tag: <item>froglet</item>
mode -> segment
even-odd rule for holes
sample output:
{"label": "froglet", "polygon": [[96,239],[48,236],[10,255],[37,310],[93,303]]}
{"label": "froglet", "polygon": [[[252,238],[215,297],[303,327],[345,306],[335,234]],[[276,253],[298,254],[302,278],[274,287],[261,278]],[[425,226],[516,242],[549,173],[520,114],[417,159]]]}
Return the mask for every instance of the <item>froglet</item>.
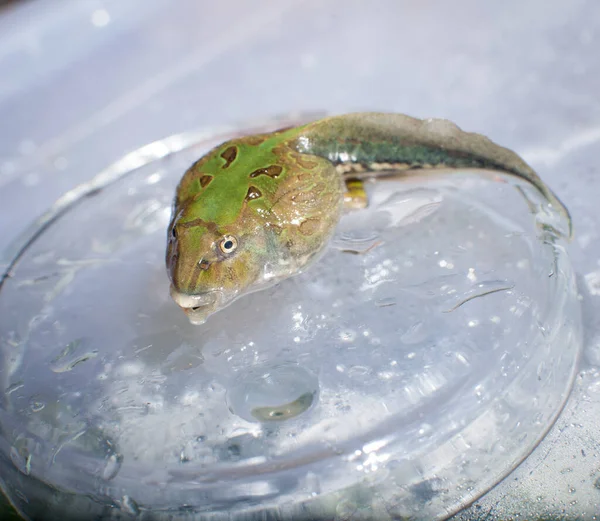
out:
{"label": "froglet", "polygon": [[524,179],[536,187],[552,207],[564,215],[571,227],[568,210],[530,167],[515,153],[494,143],[482,135],[465,132],[449,121],[436,119],[419,120],[402,114],[382,113],[356,113],[329,117],[301,126],[233,139],[215,148],[199,159],[186,171],[177,188],[168,235],[166,262],[171,285],[171,296],[194,324],[202,324],[211,315],[246,294],[263,289],[301,272],[322,252],[332,235],[344,207],[358,208],[367,206],[367,198],[361,180],[370,176],[397,175],[409,172],[425,174],[441,168],[456,172],[472,169],[497,171]]}

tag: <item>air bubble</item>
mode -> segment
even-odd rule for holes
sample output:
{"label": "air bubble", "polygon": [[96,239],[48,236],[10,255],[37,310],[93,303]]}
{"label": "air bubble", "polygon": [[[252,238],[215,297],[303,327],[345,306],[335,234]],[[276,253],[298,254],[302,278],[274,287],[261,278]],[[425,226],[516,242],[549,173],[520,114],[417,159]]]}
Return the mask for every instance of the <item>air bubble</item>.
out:
{"label": "air bubble", "polygon": [[109,481],[115,478],[120,470],[122,463],[123,459],[123,455],[113,453],[107,458],[105,466],[102,473],[102,478],[107,481]]}
{"label": "air bubble", "polygon": [[30,411],[36,413],[42,411],[45,407],[46,405],[44,401],[38,397],[32,397],[30,401]]}

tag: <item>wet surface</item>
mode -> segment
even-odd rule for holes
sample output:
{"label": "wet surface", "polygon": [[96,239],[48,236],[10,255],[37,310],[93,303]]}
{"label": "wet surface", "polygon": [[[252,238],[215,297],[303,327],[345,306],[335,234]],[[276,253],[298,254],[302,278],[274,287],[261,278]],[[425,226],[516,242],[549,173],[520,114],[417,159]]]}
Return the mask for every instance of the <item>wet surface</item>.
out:
{"label": "wet surface", "polygon": [[[326,518],[349,502],[377,512],[384,504],[396,517],[426,513],[431,519],[462,507],[466,487],[472,497],[485,492],[531,451],[550,426],[568,394],[580,345],[579,305],[569,262],[553,231],[566,223],[511,185],[468,174],[431,179],[424,190],[421,178],[368,183],[369,208],[344,214],[330,248],[311,268],[279,285],[244,297],[194,327],[170,298],[163,259],[172,192],[183,170],[197,155],[200,144],[140,165],[135,155],[126,159],[135,169],[104,185],[105,173],[78,192],[81,198],[43,221],[44,228],[18,256],[0,292],[0,349],[4,357],[5,419],[15,427],[3,440],[10,445],[11,470],[82,494],[82,500],[100,492],[125,511],[152,510],[157,519],[183,500],[189,511],[234,509],[240,517],[248,514],[243,501],[261,501],[262,508],[281,509],[283,504],[300,505],[307,481],[317,490],[309,505]],[[37,495],[37,486],[19,491]],[[515,207],[510,217],[502,210],[507,206]],[[150,468],[152,478],[139,479]]]}
{"label": "wet surface", "polygon": [[[480,131],[521,153],[561,197],[574,215],[576,237],[569,248],[577,273],[586,330],[586,348],[581,372],[572,399],[547,438],[517,472],[464,514],[464,519],[478,519],[485,515],[506,517],[530,508],[531,516],[581,516],[598,510],[594,451],[600,414],[600,394],[593,392],[600,330],[598,213],[594,194],[599,193],[596,164],[600,146],[599,66],[597,56],[600,11],[595,1],[482,4],[476,1],[411,3],[380,1],[368,11],[358,2],[261,2],[251,6],[234,1],[214,3],[149,1],[138,2],[107,1],[100,7],[74,1],[61,4],[40,0],[13,5],[0,16],[0,70],[7,71],[0,86],[0,120],[11,123],[0,128],[0,244],[4,247],[59,196],[127,152],[156,139],[191,128],[232,123],[295,110],[322,109],[337,112],[368,109],[406,112],[419,117],[448,117],[466,129]],[[65,264],[48,274],[58,291],[73,275],[74,266]],[[416,323],[404,333],[407,341],[418,341],[428,330]],[[198,363],[184,346],[169,364]],[[27,442],[14,455],[20,469],[27,471]],[[382,296],[374,306],[390,311],[397,305],[394,296]],[[361,505],[346,502],[338,507],[341,519],[349,512],[362,513]],[[123,511],[136,513],[137,503],[126,494],[120,501]],[[419,492],[430,496],[438,485],[433,483]],[[364,237],[351,248],[362,249],[369,239]],[[310,335],[310,328],[298,329],[300,339]],[[75,421],[70,436],[76,437],[81,427]],[[342,330],[342,338],[353,338],[352,331]],[[98,361],[90,358],[73,369]],[[579,473],[561,471],[575,467]],[[22,384],[13,382],[13,393]],[[477,298],[458,309],[477,303]],[[134,348],[149,351],[145,344]]]}

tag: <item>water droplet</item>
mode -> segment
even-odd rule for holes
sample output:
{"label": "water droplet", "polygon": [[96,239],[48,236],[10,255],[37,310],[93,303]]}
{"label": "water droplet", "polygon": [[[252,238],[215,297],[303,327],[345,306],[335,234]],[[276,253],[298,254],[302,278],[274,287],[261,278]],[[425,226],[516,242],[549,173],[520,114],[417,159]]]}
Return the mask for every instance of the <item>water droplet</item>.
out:
{"label": "water droplet", "polygon": [[31,398],[30,403],[30,410],[35,413],[38,412],[42,411],[45,407],[45,403],[40,397],[36,396],[35,396]]}
{"label": "water droplet", "polygon": [[348,329],[344,329],[346,330],[341,330],[339,334],[339,339],[343,342],[347,342],[349,343],[354,341],[356,337],[356,332],[352,330]]}
{"label": "water droplet", "polygon": [[424,326],[423,322],[419,321],[412,325],[401,335],[400,339],[402,343],[407,344],[414,344],[423,342],[428,336],[427,330]]}
{"label": "water droplet", "polygon": [[359,365],[355,365],[355,366],[350,367],[347,374],[351,377],[360,377],[364,376],[369,373],[370,369],[368,367]]}
{"label": "water droplet", "polygon": [[126,513],[136,516],[140,515],[140,510],[138,504],[130,496],[126,495],[121,498],[121,510]]}
{"label": "water droplet", "polygon": [[123,455],[114,453],[107,458],[105,466],[102,473],[102,478],[107,481],[114,479],[118,473],[121,467],[123,459]]}
{"label": "water droplet", "polygon": [[50,362],[50,369],[56,373],[61,373],[70,371],[78,364],[96,357],[98,353],[96,350],[83,351],[84,343],[83,339],[77,339],[77,340],[70,342],[55,359]]}
{"label": "water droplet", "polygon": [[249,421],[281,421],[296,417],[309,409],[315,400],[318,390],[318,381],[317,377],[305,369],[294,365],[264,366],[249,373],[235,382],[227,394],[227,399],[231,410],[240,417]]}
{"label": "water droplet", "polygon": [[382,298],[375,301],[375,305],[382,308],[384,307],[388,307],[395,306],[397,303],[396,299],[392,297],[388,297],[386,298]]}
{"label": "water droplet", "polygon": [[23,439],[18,441],[22,443],[20,443],[18,448],[14,446],[11,447],[10,456],[12,462],[19,471],[25,475],[29,476],[31,472],[31,461],[32,457],[28,450],[26,446],[28,440]]}

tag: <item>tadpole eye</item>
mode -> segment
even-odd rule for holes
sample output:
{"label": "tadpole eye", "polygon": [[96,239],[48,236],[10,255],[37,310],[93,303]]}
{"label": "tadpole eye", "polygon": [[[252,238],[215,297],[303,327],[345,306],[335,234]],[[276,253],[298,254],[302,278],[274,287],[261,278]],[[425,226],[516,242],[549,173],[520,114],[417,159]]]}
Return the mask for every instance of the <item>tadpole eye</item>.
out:
{"label": "tadpole eye", "polygon": [[174,226],[172,226],[171,231],[171,235],[173,239],[177,239],[177,234],[176,227]]}
{"label": "tadpole eye", "polygon": [[238,243],[237,239],[233,236],[229,235],[225,235],[220,241],[218,246],[220,251],[224,254],[228,255],[232,253],[236,250]]}

